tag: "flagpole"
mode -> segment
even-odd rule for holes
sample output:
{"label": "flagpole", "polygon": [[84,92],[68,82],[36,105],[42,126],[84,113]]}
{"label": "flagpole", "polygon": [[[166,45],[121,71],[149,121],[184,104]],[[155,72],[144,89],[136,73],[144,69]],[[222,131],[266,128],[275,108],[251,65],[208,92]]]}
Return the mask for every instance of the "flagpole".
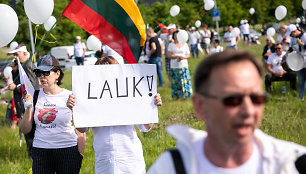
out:
{"label": "flagpole", "polygon": [[28,17],[28,24],[29,30],[30,40],[32,55],[35,63],[36,61],[36,59],[34,54],[35,50],[34,43],[33,35],[31,22]]}

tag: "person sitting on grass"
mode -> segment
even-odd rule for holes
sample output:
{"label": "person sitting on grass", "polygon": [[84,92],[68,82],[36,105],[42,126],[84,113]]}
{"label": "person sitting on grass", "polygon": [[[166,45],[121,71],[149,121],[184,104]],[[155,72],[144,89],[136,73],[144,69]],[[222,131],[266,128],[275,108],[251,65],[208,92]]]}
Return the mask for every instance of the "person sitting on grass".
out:
{"label": "person sitting on grass", "polygon": [[265,77],[265,87],[267,92],[270,93],[271,93],[271,83],[274,81],[290,81],[290,85],[291,89],[296,90],[296,73],[294,72],[288,72],[284,70],[281,64],[282,60],[286,53],[286,52],[283,51],[283,47],[281,43],[277,43],[275,47],[275,53],[271,54],[268,59],[267,62],[267,68],[268,72]]}

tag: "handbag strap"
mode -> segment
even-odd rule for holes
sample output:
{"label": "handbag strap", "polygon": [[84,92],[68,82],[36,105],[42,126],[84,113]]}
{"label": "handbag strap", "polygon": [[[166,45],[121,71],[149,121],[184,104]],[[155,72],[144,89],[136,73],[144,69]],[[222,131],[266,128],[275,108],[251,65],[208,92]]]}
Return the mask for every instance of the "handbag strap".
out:
{"label": "handbag strap", "polygon": [[177,174],[186,174],[186,173],[183,161],[180,153],[178,149],[171,149],[167,151],[171,152],[170,153],[172,157],[175,169]]}

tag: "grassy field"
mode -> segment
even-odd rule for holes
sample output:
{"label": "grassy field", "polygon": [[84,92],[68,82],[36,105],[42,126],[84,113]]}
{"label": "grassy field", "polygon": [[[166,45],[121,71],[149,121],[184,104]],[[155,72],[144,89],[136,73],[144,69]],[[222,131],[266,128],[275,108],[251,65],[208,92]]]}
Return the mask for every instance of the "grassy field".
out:
{"label": "grassy field", "polygon": [[[306,146],[306,101],[301,102],[297,98],[297,92],[289,90],[289,83],[278,82],[273,84],[271,100],[266,104],[262,124],[260,127],[263,131],[275,137],[286,140],[295,142]],[[159,123],[154,125],[153,129],[147,133],[138,132],[138,135],[142,142],[143,146],[145,160],[148,168],[164,150],[175,146],[175,140],[165,133],[165,129],[167,126],[175,123],[186,124],[194,128],[201,129],[205,129],[203,122],[197,119],[194,113],[190,100],[180,101],[179,102],[172,100],[170,85],[166,77],[165,80],[165,85],[157,90],[161,94],[163,101],[163,105],[159,110]],[[28,173],[28,171],[31,167],[31,160],[27,158],[26,147],[24,140],[21,148],[19,145],[19,139],[18,130],[12,130],[5,121],[5,106],[0,105],[0,173],[9,174],[15,174]],[[85,156],[82,164],[81,173],[86,174],[94,173],[94,152],[92,148],[92,132],[89,130],[85,152]],[[241,43],[239,48],[247,50],[261,59],[261,55],[264,44],[264,39],[261,39],[263,44],[249,47],[245,46]],[[197,65],[202,58],[190,58],[189,63],[190,72],[192,77]],[[71,72],[65,72],[65,77],[63,87],[71,90]],[[287,87],[287,94],[281,94],[281,88],[284,83]],[[166,76],[165,71],[163,71],[164,77]],[[1,97],[9,97],[9,95]]]}

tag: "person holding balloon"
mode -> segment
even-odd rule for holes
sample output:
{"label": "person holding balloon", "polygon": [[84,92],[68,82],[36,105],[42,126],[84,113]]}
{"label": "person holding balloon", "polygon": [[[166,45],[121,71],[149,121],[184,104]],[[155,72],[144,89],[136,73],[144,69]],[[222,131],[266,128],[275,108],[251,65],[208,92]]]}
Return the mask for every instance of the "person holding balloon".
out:
{"label": "person holding balloon", "polygon": [[233,30],[233,26],[232,25],[228,25],[228,30],[224,35],[224,40],[227,44],[226,45],[227,48],[238,49],[238,47],[237,47],[240,40],[239,32],[241,31],[239,31]]}
{"label": "person holding balloon", "polygon": [[[179,100],[181,98],[186,99],[191,97],[192,95],[192,91],[191,80],[189,71],[188,67],[188,63],[187,59],[190,57],[190,53],[189,48],[186,42],[188,40],[183,38],[183,37],[187,37],[188,39],[188,34],[183,30],[179,30],[181,31],[176,31],[174,32],[172,37],[174,40],[174,42],[169,44],[168,51],[168,56],[171,60],[170,64],[171,70],[171,74],[172,94],[172,98]],[[185,36],[180,34],[185,33]]]}

